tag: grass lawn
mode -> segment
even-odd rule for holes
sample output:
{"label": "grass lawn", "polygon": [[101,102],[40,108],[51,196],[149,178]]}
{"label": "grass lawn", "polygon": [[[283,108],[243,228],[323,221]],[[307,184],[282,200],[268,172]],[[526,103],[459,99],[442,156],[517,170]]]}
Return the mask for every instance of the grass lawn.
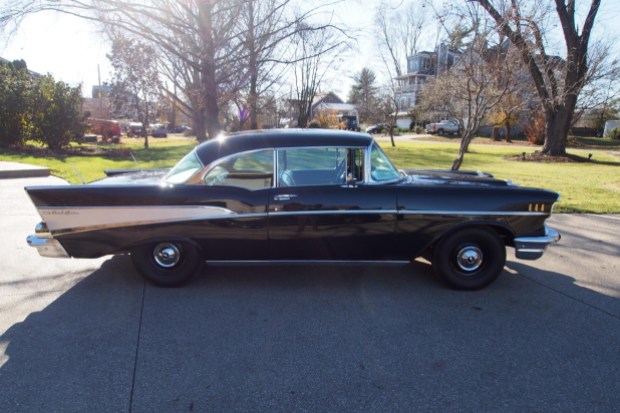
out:
{"label": "grass lawn", "polygon": [[[43,151],[34,150],[29,153],[8,152],[0,150],[0,161],[8,161],[49,167],[52,174],[66,180],[71,183],[81,183],[80,175],[87,182],[105,177],[104,170],[109,169],[144,168],[155,168],[172,166],[194,147],[197,143],[194,137],[158,139],[149,138],[150,149],[144,149],[144,138],[129,138],[123,137],[120,144],[95,144],[73,145],[76,150],[82,149],[87,153],[91,148],[97,151],[93,154],[82,155],[56,156],[47,154]],[[137,166],[132,158],[132,154],[136,158]]]}
{"label": "grass lawn", "polygon": [[[569,153],[586,157],[591,153],[593,162],[577,163],[573,162],[563,163],[528,162],[507,160],[506,157],[535,152],[537,148],[506,145],[492,145],[486,144],[471,144],[470,151],[465,157],[461,170],[480,170],[494,174],[497,178],[508,179],[522,186],[531,186],[549,189],[559,192],[561,196],[560,202],[556,205],[554,212],[606,213],[620,213],[620,149],[577,150],[569,149]],[[430,143],[410,141],[396,143],[396,147],[392,148],[388,141],[382,141],[382,147],[398,167],[417,168],[449,169],[458,152],[458,140],[448,143]]]}
{"label": "grass lawn", "polygon": [[[466,156],[461,170],[478,170],[489,172],[502,179],[509,179],[520,185],[551,189],[561,194],[561,201],[556,205],[555,212],[605,213],[620,213],[620,147],[611,142],[592,148],[599,140],[579,142],[590,149],[569,149],[570,153],[586,157],[591,153],[593,162],[580,163],[548,163],[507,160],[506,157],[535,152],[537,147],[521,147],[519,142],[512,144],[491,145],[487,140],[477,139]],[[104,146],[108,153],[88,155],[60,156],[46,155],[44,151],[34,151],[25,154],[0,150],[0,160],[24,163],[50,167],[53,175],[58,176],[72,183],[80,183],[76,169],[86,182],[104,177],[103,170],[112,169],[137,168],[130,154],[135,156],[141,168],[169,167],[173,165],[197,143],[193,138],[150,139],[151,148],[143,149],[143,139],[123,138],[122,144]],[[380,140],[381,145],[397,166],[402,168],[449,169],[458,151],[458,139],[445,139],[439,142],[397,141],[395,149],[391,147],[389,141]],[[87,149],[95,146],[82,145]]]}

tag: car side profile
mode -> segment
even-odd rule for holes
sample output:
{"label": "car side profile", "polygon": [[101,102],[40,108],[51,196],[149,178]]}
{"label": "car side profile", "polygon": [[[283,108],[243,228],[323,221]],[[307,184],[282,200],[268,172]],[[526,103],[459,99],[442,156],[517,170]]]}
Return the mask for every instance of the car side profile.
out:
{"label": "car side profile", "polygon": [[555,192],[518,186],[483,173],[417,170],[398,170],[370,135],[353,132],[311,129],[299,130],[286,129],[244,132],[202,143],[193,149],[170,170],[136,171],[117,174],[89,184],[49,187],[27,187],[27,191],[43,220],[27,241],[43,256],[89,258],[129,252],[138,272],[153,283],[163,286],[180,286],[202,270],[204,264],[241,263],[406,263],[418,257],[425,257],[431,262],[435,273],[447,286],[458,289],[480,289],[493,282],[502,272],[506,259],[506,246],[515,248],[517,259],[536,259],[542,256],[548,244],[559,241],[559,233],[544,224],[559,196]]}

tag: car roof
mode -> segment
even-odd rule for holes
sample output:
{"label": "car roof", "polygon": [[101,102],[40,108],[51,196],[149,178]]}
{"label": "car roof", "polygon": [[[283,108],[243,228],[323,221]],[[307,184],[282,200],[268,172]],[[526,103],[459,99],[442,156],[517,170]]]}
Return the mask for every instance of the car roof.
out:
{"label": "car roof", "polygon": [[367,147],[373,142],[373,138],[368,134],[356,132],[336,130],[310,128],[312,129],[274,129],[256,130],[239,132],[209,140],[196,147],[196,152],[202,163],[206,165],[217,159],[241,152],[270,148],[315,147],[333,146],[340,147]]}

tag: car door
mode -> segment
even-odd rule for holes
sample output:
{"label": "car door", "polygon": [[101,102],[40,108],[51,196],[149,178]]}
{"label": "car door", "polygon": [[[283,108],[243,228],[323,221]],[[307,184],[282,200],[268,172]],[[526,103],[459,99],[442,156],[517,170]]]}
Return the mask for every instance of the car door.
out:
{"label": "car door", "polygon": [[377,260],[391,258],[391,244],[395,228],[396,195],[392,187],[380,185],[368,185],[364,183],[365,148],[314,148],[289,148],[277,150],[277,186],[271,190],[268,202],[269,238],[271,256],[275,259],[294,260]]}
{"label": "car door", "polygon": [[222,260],[263,260],[269,258],[267,222],[267,211],[268,199],[274,181],[273,177],[274,153],[273,149],[266,149],[238,154],[222,160],[208,170],[202,179],[202,190],[205,205],[221,208],[222,213],[217,218],[204,221],[196,231],[203,235],[197,236],[207,260],[215,261]]}

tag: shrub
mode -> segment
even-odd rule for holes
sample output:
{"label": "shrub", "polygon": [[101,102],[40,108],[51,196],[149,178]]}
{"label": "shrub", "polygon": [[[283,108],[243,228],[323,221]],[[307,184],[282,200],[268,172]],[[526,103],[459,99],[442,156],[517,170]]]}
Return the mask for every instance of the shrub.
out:
{"label": "shrub", "polygon": [[17,62],[11,63],[0,63],[0,144],[4,146],[22,145],[25,142],[30,118],[30,100],[33,89],[30,75],[26,68],[16,64]]}
{"label": "shrub", "polygon": [[545,135],[545,125],[546,127],[545,119],[543,115],[538,114],[533,117],[526,125],[524,129],[524,133],[528,140],[530,142],[537,145],[541,145],[544,143]]}
{"label": "shrub", "polygon": [[33,78],[27,69],[25,62],[0,63],[0,143],[4,146],[18,146],[23,144],[28,138],[48,145],[51,149],[56,149],[66,146],[72,141],[80,140],[85,130],[84,118],[80,113],[82,102],[80,86],[73,88],[62,82],[56,82],[51,75]]}
{"label": "shrub", "polygon": [[84,117],[79,113],[82,102],[80,87],[71,87],[63,82],[57,82],[49,74],[35,81],[36,86],[33,101],[33,108],[30,138],[36,141],[46,144],[52,149],[58,149],[68,146],[71,141],[80,141],[85,131]]}

